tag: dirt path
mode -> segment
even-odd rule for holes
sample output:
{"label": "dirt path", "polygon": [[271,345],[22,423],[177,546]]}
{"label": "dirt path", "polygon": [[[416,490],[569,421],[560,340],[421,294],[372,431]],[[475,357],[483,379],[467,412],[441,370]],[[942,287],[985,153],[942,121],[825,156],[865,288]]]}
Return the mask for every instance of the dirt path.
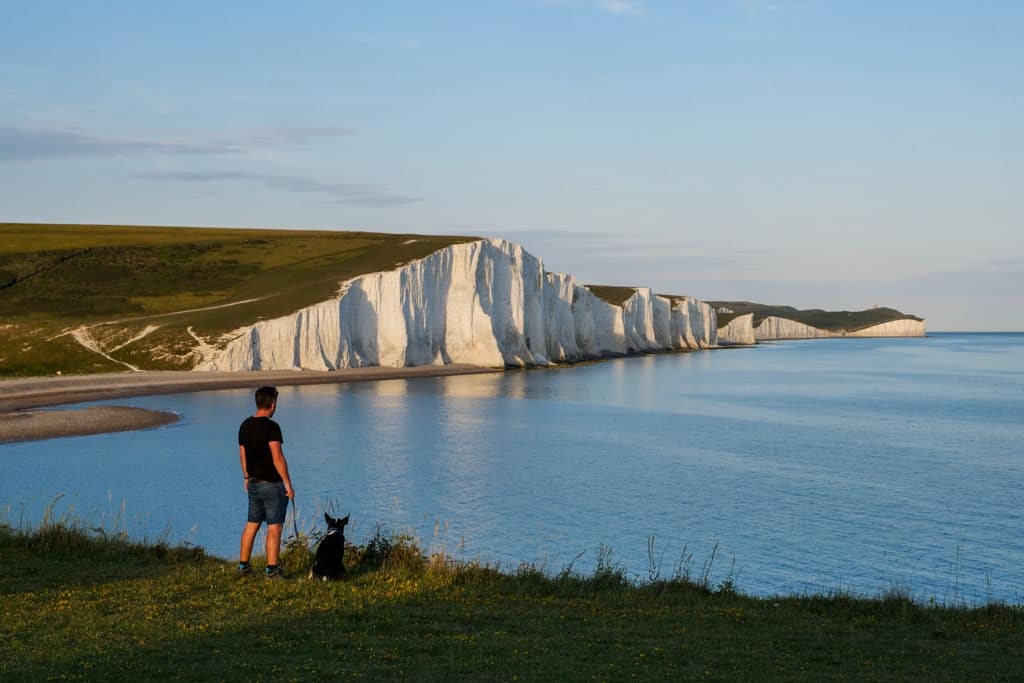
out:
{"label": "dirt path", "polygon": [[[199,312],[222,309],[253,302],[261,300],[261,297],[222,304],[149,315],[83,324],[73,329],[61,333],[56,337],[70,336],[81,346],[91,352],[101,356],[111,362],[125,366],[127,370],[140,371],[137,367],[113,357],[108,354],[99,341],[95,339],[90,331],[92,328],[168,318],[186,313]],[[161,327],[157,325],[149,324],[140,332],[128,340],[108,350],[115,351],[129,344],[144,338]],[[190,326],[187,331],[192,338],[196,341],[201,355],[214,350],[207,342],[196,335]]]}

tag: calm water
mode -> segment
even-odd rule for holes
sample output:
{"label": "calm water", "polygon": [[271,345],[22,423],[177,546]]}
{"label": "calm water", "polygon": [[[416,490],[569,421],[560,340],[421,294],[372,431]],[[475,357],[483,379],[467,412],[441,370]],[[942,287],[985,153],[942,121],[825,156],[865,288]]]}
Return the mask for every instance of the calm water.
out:
{"label": "calm water", "polygon": [[[624,359],[562,369],[367,384],[282,388],[278,415],[297,493],[299,528],[312,530],[326,504],[352,515],[349,537],[362,542],[380,525],[415,535],[426,549],[513,568],[526,561],[557,572],[572,562],[584,573],[592,569],[603,547],[632,576],[647,579],[651,561],[670,577],[687,555],[697,576],[710,561],[712,582],[732,578],[741,590],[758,595],[846,590],[870,596],[892,588],[909,589],[916,599],[970,604],[992,600],[1022,603],[1024,585],[1024,334],[936,334],[922,339],[809,341],[767,344],[752,348]],[[182,414],[180,424],[154,430],[1,446],[0,507],[12,523],[37,522],[47,504],[63,493],[55,511],[100,525],[122,524],[133,536],[192,542],[219,556],[234,558],[245,507],[235,439],[238,422],[251,411],[252,391],[233,390],[116,401]]]}

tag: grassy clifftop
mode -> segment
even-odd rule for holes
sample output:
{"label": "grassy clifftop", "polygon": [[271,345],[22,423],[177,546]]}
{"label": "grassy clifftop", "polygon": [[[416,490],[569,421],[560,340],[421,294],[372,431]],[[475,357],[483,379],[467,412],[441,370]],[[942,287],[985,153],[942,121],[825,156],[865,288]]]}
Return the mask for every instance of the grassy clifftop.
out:
{"label": "grassy clifftop", "polygon": [[[335,295],[340,282],[362,274],[394,268],[448,246],[476,238],[354,232],[0,223],[0,376],[125,370],[124,362],[144,369],[186,369],[193,365],[194,334],[209,340],[258,319],[277,317]],[[84,348],[69,332],[83,327],[114,361]]]}
{"label": "grassy clifftop", "polygon": [[800,310],[789,306],[767,305],[742,301],[716,301],[709,303],[717,309],[726,308],[732,313],[719,312],[717,316],[719,327],[723,327],[738,316],[753,313],[753,326],[758,326],[765,318],[773,316],[796,321],[820,329],[834,332],[845,331],[851,332],[888,322],[905,319],[918,320],[922,319],[891,308],[878,307],[861,311],[827,311],[819,309]]}

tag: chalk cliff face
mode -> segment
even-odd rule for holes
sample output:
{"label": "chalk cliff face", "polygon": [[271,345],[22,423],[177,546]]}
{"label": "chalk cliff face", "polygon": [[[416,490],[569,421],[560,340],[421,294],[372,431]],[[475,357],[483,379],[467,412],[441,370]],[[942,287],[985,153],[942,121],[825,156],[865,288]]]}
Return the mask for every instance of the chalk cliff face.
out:
{"label": "chalk cliff face", "polygon": [[730,321],[727,325],[719,330],[718,337],[719,344],[723,346],[740,345],[752,345],[756,343],[752,322],[753,318],[753,313],[748,313],[739,316]]}
{"label": "chalk cliff face", "polygon": [[754,329],[754,335],[756,340],[807,339],[839,336],[834,333],[807,325],[793,320],[772,316],[768,316]]}
{"label": "chalk cliff face", "polygon": [[198,365],[197,370],[226,370],[297,369],[324,370],[375,365],[398,367],[434,364],[465,363],[497,367],[541,365],[652,351],[709,348],[717,345],[717,318],[712,306],[688,297],[662,297],[640,287],[621,307],[604,301],[570,275],[545,272],[541,261],[515,243],[494,239],[454,245],[392,271],[369,274],[344,282],[337,297],[277,319],[263,321],[236,332],[233,339]]}
{"label": "chalk cliff face", "polygon": [[789,319],[771,316],[764,319],[757,327],[753,326],[753,313],[748,313],[735,318],[718,331],[718,341],[721,346],[754,344],[758,341],[805,339],[832,337],[912,337],[923,336],[927,333],[925,321],[908,319],[891,321],[860,330],[848,332],[833,332],[817,328]]}
{"label": "chalk cliff face", "polygon": [[845,336],[862,337],[912,337],[925,336],[926,332],[926,323],[922,320],[903,319],[888,322],[852,332],[848,332]]}
{"label": "chalk cliff face", "polygon": [[833,332],[817,328],[792,320],[772,316],[764,319],[753,331],[754,337],[758,341],[794,339],[807,339],[829,337],[911,337],[926,336],[926,321],[909,319],[896,320],[854,331]]}

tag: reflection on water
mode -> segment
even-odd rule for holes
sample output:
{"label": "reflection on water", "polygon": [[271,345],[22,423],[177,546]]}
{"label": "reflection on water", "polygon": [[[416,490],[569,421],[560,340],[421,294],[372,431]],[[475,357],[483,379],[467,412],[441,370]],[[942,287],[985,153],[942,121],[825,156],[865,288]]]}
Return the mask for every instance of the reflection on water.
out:
{"label": "reflection on water", "polygon": [[[753,349],[648,356],[566,368],[330,386],[281,387],[279,414],[296,489],[300,529],[317,525],[324,507],[352,513],[351,538],[362,541],[380,524],[415,535],[426,548],[512,567],[527,561],[556,572],[573,561],[582,571],[591,568],[602,545],[634,576],[648,576],[648,537],[655,537],[655,563],[669,576],[686,553],[699,569],[718,545],[712,578],[732,576],[741,589],[760,594],[844,590],[871,594],[899,585],[926,599],[1019,602],[1024,570],[1020,497],[1024,479],[1020,447],[1024,409],[1024,338],[1020,335],[939,335],[914,340],[833,340],[763,345]],[[155,538],[171,523],[172,539],[198,543],[219,556],[234,557],[245,510],[235,439],[238,422],[253,409],[250,390],[234,390],[133,399],[131,404],[181,413],[183,421],[163,429],[0,446],[5,469],[0,496],[9,520],[37,519],[56,494],[66,493],[57,510],[94,521],[114,519],[125,500],[123,523],[133,535]]]}

